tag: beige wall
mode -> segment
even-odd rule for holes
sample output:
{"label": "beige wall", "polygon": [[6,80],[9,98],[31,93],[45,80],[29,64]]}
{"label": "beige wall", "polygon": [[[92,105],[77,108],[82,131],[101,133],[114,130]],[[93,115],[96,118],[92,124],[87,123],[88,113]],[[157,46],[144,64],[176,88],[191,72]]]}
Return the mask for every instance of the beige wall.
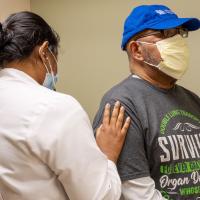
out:
{"label": "beige wall", "polygon": [[12,13],[20,11],[29,10],[30,10],[30,0],[0,0],[0,21],[3,21],[6,17]]}
{"label": "beige wall", "polygon": [[[200,1],[196,0],[178,0],[174,1],[160,0],[133,0],[73,0],[31,0],[31,9],[45,18],[55,29],[61,35],[61,44],[59,62],[59,71],[60,81],[57,87],[59,91],[73,95],[81,103],[88,113],[92,120],[93,117],[103,93],[113,85],[127,76],[129,72],[127,58],[124,52],[120,51],[120,46],[123,23],[125,18],[134,6],[141,4],[151,3],[164,4],[168,5],[180,15],[184,17],[193,16],[200,18],[200,14],[199,9],[200,5]],[[200,82],[199,78],[200,72],[200,58],[199,54],[200,48],[200,32],[195,32],[190,35],[189,41],[191,50],[191,60],[190,69],[181,82],[179,83],[194,91],[200,95]]]}

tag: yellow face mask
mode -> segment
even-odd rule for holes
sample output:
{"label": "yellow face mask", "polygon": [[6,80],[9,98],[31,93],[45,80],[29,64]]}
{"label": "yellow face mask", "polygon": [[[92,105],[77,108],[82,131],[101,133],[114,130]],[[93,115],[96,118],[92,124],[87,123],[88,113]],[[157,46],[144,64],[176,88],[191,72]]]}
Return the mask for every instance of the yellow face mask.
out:
{"label": "yellow face mask", "polygon": [[162,60],[158,65],[155,65],[151,63],[144,61],[145,63],[155,67],[159,69],[161,71],[177,80],[181,78],[187,70],[188,69],[189,61],[189,49],[187,44],[186,39],[177,34],[175,36],[156,42],[155,44],[147,42],[139,41],[137,42],[144,44],[149,44],[156,45],[160,53]]}

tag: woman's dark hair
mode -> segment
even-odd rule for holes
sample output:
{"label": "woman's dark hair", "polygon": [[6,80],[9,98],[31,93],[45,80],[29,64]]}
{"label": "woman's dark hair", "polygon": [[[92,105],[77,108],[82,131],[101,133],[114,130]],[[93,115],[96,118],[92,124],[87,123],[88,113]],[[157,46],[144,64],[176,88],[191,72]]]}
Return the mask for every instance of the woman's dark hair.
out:
{"label": "woman's dark hair", "polygon": [[0,68],[4,67],[4,64],[10,62],[14,60],[20,60],[26,58],[31,54],[33,50],[37,45],[41,45],[45,41],[49,41],[49,48],[56,54],[58,49],[59,38],[58,34],[45,22],[46,21],[36,14],[26,11],[22,12],[16,13],[9,16],[2,24],[0,22]]}

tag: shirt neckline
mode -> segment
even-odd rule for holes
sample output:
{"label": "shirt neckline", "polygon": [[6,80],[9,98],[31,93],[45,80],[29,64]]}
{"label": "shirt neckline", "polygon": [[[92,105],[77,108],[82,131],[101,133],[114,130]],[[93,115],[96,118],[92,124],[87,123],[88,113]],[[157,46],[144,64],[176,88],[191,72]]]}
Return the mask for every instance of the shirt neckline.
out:
{"label": "shirt neckline", "polygon": [[3,78],[9,78],[7,79],[11,78],[13,80],[18,80],[34,84],[39,84],[39,83],[26,73],[20,70],[13,68],[4,68],[0,70],[0,79]]}
{"label": "shirt neckline", "polygon": [[164,93],[168,93],[174,91],[176,89],[177,85],[175,83],[174,86],[172,88],[168,89],[161,88],[156,86],[152,84],[148,81],[144,79],[143,79],[137,75],[133,74],[132,73],[131,78],[134,78],[139,81],[145,83],[143,84],[147,85],[152,88],[156,90]]}

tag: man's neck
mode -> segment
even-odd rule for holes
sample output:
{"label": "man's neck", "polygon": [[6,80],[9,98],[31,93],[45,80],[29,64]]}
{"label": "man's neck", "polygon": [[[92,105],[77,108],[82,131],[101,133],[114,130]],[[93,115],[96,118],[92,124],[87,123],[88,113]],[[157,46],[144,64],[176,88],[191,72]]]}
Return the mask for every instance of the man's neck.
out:
{"label": "man's neck", "polygon": [[165,74],[158,69],[155,68],[151,66],[134,66],[134,69],[132,70],[134,74],[147,81],[153,85],[157,87],[165,89],[169,89],[173,88],[177,80]]}

